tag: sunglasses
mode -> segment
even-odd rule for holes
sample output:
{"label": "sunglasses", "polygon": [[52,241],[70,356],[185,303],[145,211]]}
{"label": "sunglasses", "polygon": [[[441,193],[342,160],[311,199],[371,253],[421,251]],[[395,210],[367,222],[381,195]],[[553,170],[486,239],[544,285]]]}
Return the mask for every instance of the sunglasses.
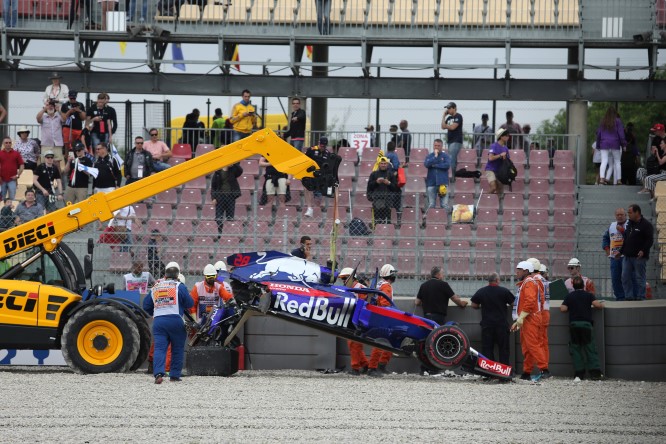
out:
{"label": "sunglasses", "polygon": [[135,142],[135,144],[142,144],[145,142]]}
{"label": "sunglasses", "polygon": [[159,134],[155,133],[150,133],[150,136],[156,136]]}
{"label": "sunglasses", "polygon": [[53,156],[45,156],[46,159],[52,159],[55,157]]}
{"label": "sunglasses", "polygon": [[569,269],[567,270],[573,270],[577,267],[571,266],[566,267]]}

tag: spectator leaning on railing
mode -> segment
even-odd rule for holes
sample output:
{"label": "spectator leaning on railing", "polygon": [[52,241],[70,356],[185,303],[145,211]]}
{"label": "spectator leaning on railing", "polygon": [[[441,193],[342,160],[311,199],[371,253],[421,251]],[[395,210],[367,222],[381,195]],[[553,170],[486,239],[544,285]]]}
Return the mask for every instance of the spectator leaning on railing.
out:
{"label": "spectator leaning on railing", "polygon": [[152,154],[153,166],[155,172],[160,172],[171,167],[167,162],[172,156],[172,153],[168,146],[163,141],[159,140],[159,131],[155,128],[151,128],[149,131],[149,140],[144,141],[143,148]]}

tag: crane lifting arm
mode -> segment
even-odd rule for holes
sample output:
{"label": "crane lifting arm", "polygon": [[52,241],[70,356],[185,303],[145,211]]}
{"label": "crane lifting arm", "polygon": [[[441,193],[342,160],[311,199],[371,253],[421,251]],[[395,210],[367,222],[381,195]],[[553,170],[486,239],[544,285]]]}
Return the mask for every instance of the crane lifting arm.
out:
{"label": "crane lifting arm", "polygon": [[113,216],[113,212],[167,190],[181,185],[198,177],[203,176],[257,154],[267,159],[278,171],[292,175],[297,179],[301,179],[305,188],[312,191],[319,191],[328,196],[333,195],[330,191],[337,181],[337,164],[334,169],[326,168],[319,169],[316,162],[280,138],[271,129],[262,129],[243,139],[177,165],[105,194],[98,193],[81,202],[70,204],[60,209],[0,233],[0,259],[36,246],[41,246],[48,252],[55,250],[64,236],[77,230],[92,222],[110,220]]}

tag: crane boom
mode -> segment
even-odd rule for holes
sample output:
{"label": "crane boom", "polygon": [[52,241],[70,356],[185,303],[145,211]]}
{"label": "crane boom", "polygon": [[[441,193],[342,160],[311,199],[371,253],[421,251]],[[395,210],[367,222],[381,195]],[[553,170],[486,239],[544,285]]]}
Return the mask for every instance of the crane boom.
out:
{"label": "crane boom", "polygon": [[113,218],[113,212],[167,190],[181,185],[198,177],[203,176],[257,154],[263,156],[279,171],[293,175],[296,179],[313,178],[302,182],[307,189],[320,188],[333,179],[337,180],[337,171],[320,173],[330,175],[317,181],[319,175],[317,163],[280,138],[271,129],[262,129],[243,139],[187,161],[173,167],[107,193],[96,193],[85,200],[65,207],[0,233],[0,259],[36,246],[41,246],[48,252],[55,250],[64,236],[96,221],[105,221]]}

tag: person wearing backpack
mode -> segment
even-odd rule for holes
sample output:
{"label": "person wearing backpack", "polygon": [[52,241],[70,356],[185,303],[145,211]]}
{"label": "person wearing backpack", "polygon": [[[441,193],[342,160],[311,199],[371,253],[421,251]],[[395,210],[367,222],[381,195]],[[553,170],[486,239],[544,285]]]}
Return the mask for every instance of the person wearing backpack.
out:
{"label": "person wearing backpack", "polygon": [[507,147],[507,143],[510,137],[509,129],[501,128],[496,131],[496,142],[491,145],[488,156],[488,161],[485,170],[487,179],[490,186],[490,193],[494,194],[503,195],[503,184],[497,179],[496,175],[504,159],[510,158],[509,151]]}

